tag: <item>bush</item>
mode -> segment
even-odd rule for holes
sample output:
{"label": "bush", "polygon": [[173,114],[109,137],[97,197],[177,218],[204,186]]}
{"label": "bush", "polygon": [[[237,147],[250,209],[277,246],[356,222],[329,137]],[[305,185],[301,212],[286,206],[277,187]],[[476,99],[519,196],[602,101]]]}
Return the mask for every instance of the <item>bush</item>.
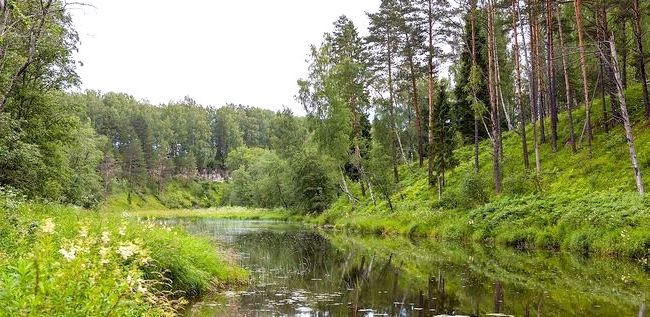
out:
{"label": "bush", "polygon": [[523,174],[512,174],[505,177],[503,181],[503,185],[504,193],[508,194],[517,195],[522,195],[530,193],[535,191],[534,180],[531,180],[527,174]]}
{"label": "bush", "polygon": [[489,199],[486,183],[480,175],[472,171],[467,173],[462,177],[460,189],[458,198],[458,203],[460,207],[464,207],[468,208],[473,207],[477,205],[487,203]]}

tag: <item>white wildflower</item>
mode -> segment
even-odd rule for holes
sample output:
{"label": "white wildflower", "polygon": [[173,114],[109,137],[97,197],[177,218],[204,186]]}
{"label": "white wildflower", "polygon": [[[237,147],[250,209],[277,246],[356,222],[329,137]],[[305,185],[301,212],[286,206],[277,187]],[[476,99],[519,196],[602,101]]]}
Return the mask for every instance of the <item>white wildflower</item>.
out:
{"label": "white wildflower", "polygon": [[59,253],[61,253],[66,260],[71,261],[75,259],[76,258],[77,248],[74,246],[73,246],[68,249],[61,248],[59,251]]}
{"label": "white wildflower", "polygon": [[132,276],[131,275],[130,273],[128,276],[127,274],[126,280],[128,285],[131,286],[132,286],[134,281]]}
{"label": "white wildflower", "polygon": [[111,248],[103,247],[99,250],[100,259],[101,257],[100,262],[102,265],[106,265],[110,262],[108,258],[107,258],[109,254]]}
{"label": "white wildflower", "polygon": [[110,239],[110,233],[106,231],[104,231],[103,233],[102,231],[101,239],[104,244],[109,244],[111,240]]}
{"label": "white wildflower", "polygon": [[49,234],[53,234],[56,226],[52,218],[49,218],[45,219],[43,224],[41,225],[41,229],[43,233]]}
{"label": "white wildflower", "polygon": [[129,213],[125,211],[122,212],[122,216],[123,218],[127,218],[129,217]]}
{"label": "white wildflower", "polygon": [[126,235],[126,228],[127,227],[123,226],[119,228],[118,231],[119,235],[124,236]]}
{"label": "white wildflower", "polygon": [[138,281],[137,291],[141,293],[146,293],[147,291],[146,287],[143,286],[143,282],[145,282],[141,279],[138,279],[137,283]]}
{"label": "white wildflower", "polygon": [[88,228],[84,226],[83,225],[80,229],[79,234],[80,237],[85,238],[88,236]]}
{"label": "white wildflower", "polygon": [[138,246],[132,243],[127,243],[129,244],[123,244],[118,247],[117,252],[124,260],[128,260],[131,256],[135,255],[138,251]]}

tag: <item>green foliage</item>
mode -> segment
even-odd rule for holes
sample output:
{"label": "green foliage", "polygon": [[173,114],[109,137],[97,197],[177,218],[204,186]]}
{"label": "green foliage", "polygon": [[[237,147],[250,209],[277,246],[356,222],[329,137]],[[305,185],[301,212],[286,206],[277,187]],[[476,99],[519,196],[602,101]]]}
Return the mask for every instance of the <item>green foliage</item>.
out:
{"label": "green foliage", "polygon": [[472,172],[468,172],[462,177],[460,181],[459,200],[459,205],[462,207],[471,207],[479,204],[483,204],[487,202],[489,198],[487,191],[487,187],[486,182],[481,176],[482,175]]}
{"label": "green foliage", "polygon": [[144,223],[116,214],[98,213],[51,204],[27,203],[13,191],[4,189],[0,193],[0,213],[6,221],[0,222],[0,299],[4,313],[11,315],[67,315],[71,314],[137,316],[145,315],[164,316],[175,314],[185,302],[184,298],[200,294],[218,284],[239,283],[245,279],[245,273],[223,261],[213,248],[209,241],[190,236],[183,231],[169,228],[150,222]]}

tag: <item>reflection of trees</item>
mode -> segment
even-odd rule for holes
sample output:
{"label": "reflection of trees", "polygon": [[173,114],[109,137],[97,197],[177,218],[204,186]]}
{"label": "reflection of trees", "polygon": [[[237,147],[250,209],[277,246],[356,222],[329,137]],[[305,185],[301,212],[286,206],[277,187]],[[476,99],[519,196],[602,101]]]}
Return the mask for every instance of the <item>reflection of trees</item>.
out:
{"label": "reflection of trees", "polygon": [[[427,316],[426,310],[431,309],[440,314],[456,313],[479,315],[496,312],[521,316],[554,315],[619,315],[623,312],[637,316],[640,303],[650,301],[650,285],[649,272],[634,263],[611,259],[595,258],[585,259],[557,253],[530,253],[514,251],[510,249],[428,243],[413,244],[407,240],[394,237],[383,239],[378,237],[347,235],[331,235],[332,243],[342,250],[354,249],[358,252],[371,252],[377,255],[377,263],[394,263],[393,267],[399,274],[381,274],[399,286],[387,301],[402,301],[422,307],[424,312],[412,316]],[[424,296],[420,297],[420,289]]]}
{"label": "reflection of trees", "polygon": [[[326,301],[312,300],[309,307],[321,312],[327,311],[330,316],[362,316],[360,309],[371,309],[394,316],[434,316],[440,314],[463,314],[476,316],[499,312],[519,316],[558,315],[639,315],[640,303],[649,301],[650,280],[646,271],[629,263],[610,260],[582,259],[559,254],[531,254],[496,248],[489,249],[467,246],[431,244],[416,244],[394,237],[387,239],[330,234],[325,237],[315,231],[293,229],[282,231],[264,230],[228,233],[234,237],[229,243],[248,254],[241,263],[253,270],[253,275],[261,282],[250,288],[256,293],[239,299],[242,307],[262,307],[277,294],[299,289],[312,293],[338,293],[334,300],[338,306]],[[287,304],[275,307],[282,313],[293,314],[296,307]],[[217,236],[224,233],[207,225],[198,230]]]}

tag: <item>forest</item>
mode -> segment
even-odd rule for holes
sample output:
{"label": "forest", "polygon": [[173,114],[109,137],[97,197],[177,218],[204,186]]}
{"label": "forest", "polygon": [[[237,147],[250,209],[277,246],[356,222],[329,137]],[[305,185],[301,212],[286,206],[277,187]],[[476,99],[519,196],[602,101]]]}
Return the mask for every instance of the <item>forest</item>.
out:
{"label": "forest", "polygon": [[[124,227],[134,228],[128,238],[148,241],[122,244],[140,250],[141,261],[154,256],[162,266],[153,268],[130,261],[113,274],[135,274],[145,281],[163,275],[171,281],[165,287],[137,284],[157,292],[133,292],[133,282],[123,288],[126,301],[108,294],[113,284],[102,284],[109,305],[84,307],[86,314],[174,313],[177,297],[168,295],[177,290],[200,293],[210,290],[205,277],[226,273],[236,283],[246,274],[201,250],[207,242],[178,231],[179,239],[167,236],[165,226],[148,230],[117,214],[140,210],[196,209],[230,206],[279,210],[304,221],[352,229],[359,232],[430,237],[438,239],[508,245],[520,249],[566,250],[630,258],[647,265],[650,254],[650,202],[644,192],[650,167],[650,101],[647,70],[650,59],[650,2],[642,0],[377,0],[378,9],[368,13],[367,35],[345,15],[338,17],[319,43],[304,47],[307,54],[306,77],[297,79],[294,95],[306,115],[298,116],[288,106],[278,112],[239,104],[201,105],[189,97],[156,105],[121,92],[78,91],[81,82],[75,53],[81,44],[68,8],[77,4],[59,0],[0,1],[0,206],[4,219],[0,227],[0,264],[26,252],[36,243],[43,244],[42,255],[27,255],[9,268],[0,269],[0,302],[12,303],[15,315],[33,305],[57,311],[45,295],[66,277],[75,276],[78,266],[40,283],[38,271],[59,270],[58,263],[38,260],[60,253],[73,260],[81,251],[64,247],[57,251],[56,243],[69,244],[69,237],[48,238],[55,225],[76,227],[117,238]],[[177,263],[166,263],[180,242],[197,248],[177,255]],[[40,284],[27,301],[32,274]],[[79,225],[78,209],[93,212]],[[97,221],[104,213],[112,218],[105,225]],[[16,293],[1,291],[12,284]],[[112,276],[117,286],[124,276]]]}

